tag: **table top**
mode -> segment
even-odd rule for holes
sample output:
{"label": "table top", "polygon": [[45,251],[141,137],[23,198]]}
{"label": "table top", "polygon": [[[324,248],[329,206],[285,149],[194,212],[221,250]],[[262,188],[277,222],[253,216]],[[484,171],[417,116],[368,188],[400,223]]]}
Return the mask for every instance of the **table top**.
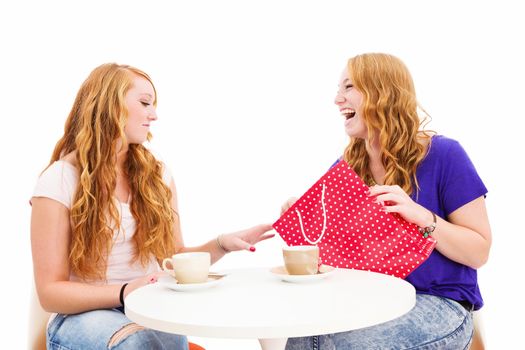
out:
{"label": "table top", "polygon": [[374,325],[399,317],[412,309],[416,301],[415,290],[411,284],[399,278],[372,272],[344,269],[337,269],[323,279],[307,283],[295,283],[282,281],[267,268],[226,270],[227,275],[216,285],[210,288],[196,291],[175,291],[159,283],[148,285],[132,292],[125,298],[125,313],[132,321],[150,328],[172,333],[201,337],[230,338],[286,338],[340,332]]}

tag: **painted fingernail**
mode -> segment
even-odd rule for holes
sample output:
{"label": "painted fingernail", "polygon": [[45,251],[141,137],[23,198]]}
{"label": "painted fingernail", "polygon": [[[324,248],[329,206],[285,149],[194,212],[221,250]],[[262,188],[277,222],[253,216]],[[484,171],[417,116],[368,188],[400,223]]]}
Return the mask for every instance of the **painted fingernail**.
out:
{"label": "painted fingernail", "polygon": [[253,246],[248,249],[252,252],[255,252],[256,250],[257,249]]}

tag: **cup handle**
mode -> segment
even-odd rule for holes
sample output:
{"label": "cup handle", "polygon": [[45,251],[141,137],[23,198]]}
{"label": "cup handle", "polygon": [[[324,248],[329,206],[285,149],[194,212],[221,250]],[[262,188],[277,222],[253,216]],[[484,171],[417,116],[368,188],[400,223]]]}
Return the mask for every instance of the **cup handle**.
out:
{"label": "cup handle", "polygon": [[[162,263],[162,267],[163,271],[164,271],[173,276],[174,276],[174,268],[173,263],[171,258],[165,258]],[[166,266],[169,264],[170,264],[172,268],[170,269]]]}

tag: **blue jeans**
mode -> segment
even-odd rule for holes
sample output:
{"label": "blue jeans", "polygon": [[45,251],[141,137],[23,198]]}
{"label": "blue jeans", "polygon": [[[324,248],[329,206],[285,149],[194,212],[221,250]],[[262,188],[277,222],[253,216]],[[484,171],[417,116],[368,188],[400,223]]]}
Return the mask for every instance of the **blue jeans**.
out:
{"label": "blue jeans", "polygon": [[113,350],[124,349],[161,349],[188,350],[187,337],[153,330],[141,327],[133,323],[119,309],[104,309],[69,315],[57,314],[47,328],[47,349],[65,350],[74,349],[109,349]]}
{"label": "blue jeans", "polygon": [[324,350],[341,349],[388,349],[392,350],[411,349],[444,349],[459,350],[468,349],[473,333],[472,312],[468,311],[458,303],[449,299],[429,295],[417,294],[415,307],[408,313],[398,318],[378,325],[346,332],[309,337],[295,338],[289,338],[285,350],[293,350],[320,349]]}

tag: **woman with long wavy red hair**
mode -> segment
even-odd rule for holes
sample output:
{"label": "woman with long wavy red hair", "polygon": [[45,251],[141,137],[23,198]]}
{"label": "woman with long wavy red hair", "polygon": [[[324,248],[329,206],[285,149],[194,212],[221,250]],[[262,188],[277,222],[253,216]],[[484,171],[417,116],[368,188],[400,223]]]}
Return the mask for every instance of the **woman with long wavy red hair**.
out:
{"label": "woman with long wavy red hair", "polygon": [[92,71],[81,87],[65,124],[64,135],[57,143],[49,165],[39,177],[32,199],[31,238],[36,288],[42,308],[53,313],[47,328],[47,345],[49,349],[165,349],[188,349],[187,337],[150,330],[133,323],[125,316],[122,303],[126,295],[135,289],[156,281],[160,274],[159,261],[176,253],[191,251],[209,251],[213,263],[230,251],[243,250],[254,251],[256,242],[272,237],[270,225],[260,225],[241,231],[222,235],[198,247],[185,247],[180,231],[175,184],[168,169],[142,144],[151,138],[150,125],[157,120],[156,110],[157,96],[153,83],[146,73],[127,65],[103,64]]}
{"label": "woman with long wavy red hair", "polygon": [[[350,139],[342,157],[370,187],[369,195],[382,205],[385,212],[398,213],[406,220],[419,226],[419,231],[425,236],[432,235],[437,242],[436,248],[427,260],[406,278],[416,289],[416,305],[410,312],[394,320],[375,326],[347,332],[303,338],[289,338],[286,349],[466,349],[471,340],[473,330],[472,311],[482,307],[483,301],[478,285],[476,270],[487,261],[491,244],[491,231],[485,205],[486,188],[465,151],[457,141],[424,129],[425,118],[420,118],[412,76],[402,61],[391,55],[379,53],[357,55],[350,59],[341,76],[335,102],[344,120],[344,128]],[[284,212],[294,201],[293,197],[281,207]]]}

